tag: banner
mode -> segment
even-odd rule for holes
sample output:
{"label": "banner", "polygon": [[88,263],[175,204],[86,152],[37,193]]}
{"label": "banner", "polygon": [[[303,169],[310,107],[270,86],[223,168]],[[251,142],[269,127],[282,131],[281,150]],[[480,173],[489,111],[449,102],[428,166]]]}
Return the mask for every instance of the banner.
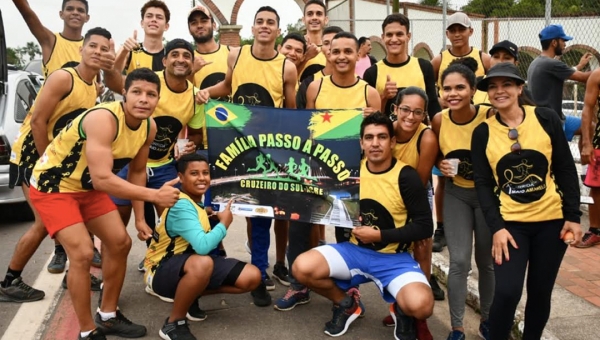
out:
{"label": "banner", "polygon": [[362,110],[293,110],[254,106],[244,106],[211,100],[206,106],[206,118],[211,176],[211,201],[215,210],[223,210],[228,201],[233,199],[232,210],[234,214],[252,217],[265,217],[347,227],[358,226],[360,150],[359,137]]}

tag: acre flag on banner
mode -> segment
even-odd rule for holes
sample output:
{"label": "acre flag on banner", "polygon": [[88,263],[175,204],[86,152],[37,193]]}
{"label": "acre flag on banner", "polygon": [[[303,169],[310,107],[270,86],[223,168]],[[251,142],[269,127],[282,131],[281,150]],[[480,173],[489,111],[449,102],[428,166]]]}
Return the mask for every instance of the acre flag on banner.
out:
{"label": "acre flag on banner", "polygon": [[265,217],[347,227],[358,226],[360,150],[359,137],[362,110],[293,110],[254,106],[245,106],[211,100],[206,107],[206,120],[211,168],[211,200],[214,210],[222,210],[228,201],[233,199],[232,212],[239,215],[254,217]]}

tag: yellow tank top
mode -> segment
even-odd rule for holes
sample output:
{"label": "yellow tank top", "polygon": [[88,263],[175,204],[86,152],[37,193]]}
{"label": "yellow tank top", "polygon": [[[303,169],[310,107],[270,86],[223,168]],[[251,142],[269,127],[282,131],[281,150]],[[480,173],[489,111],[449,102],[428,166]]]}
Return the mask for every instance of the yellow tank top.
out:
{"label": "yellow tank top", "polygon": [[483,91],[478,90],[477,89],[473,98],[473,103],[476,105],[482,105],[491,106],[491,104],[489,100],[488,93]]}
{"label": "yellow tank top", "polygon": [[321,79],[320,86],[316,97],[315,104],[315,109],[351,109],[368,107],[367,97],[368,91],[368,84],[361,79],[357,78],[356,83],[351,86],[345,87],[341,87],[337,85],[332,81],[331,76],[326,76]]}
{"label": "yellow tank top", "polygon": [[[55,33],[55,43],[48,61],[42,65],[42,70],[46,79],[51,73],[58,69],[65,67],[66,64],[73,62],[79,63],[81,59],[80,49],[83,45],[83,38],[79,40],[69,40],[65,38],[59,33]],[[72,67],[76,65],[68,65]]]}
{"label": "yellow tank top", "polygon": [[285,57],[278,52],[275,57],[269,60],[265,60],[259,59],[253,56],[251,51],[252,45],[246,45],[241,47],[239,54],[233,69],[232,80],[232,90],[233,96],[232,101],[237,104],[265,106],[278,108],[283,106],[284,92],[284,82],[283,77],[284,71]]}
{"label": "yellow tank top", "polygon": [[[379,230],[383,230],[402,227],[406,224],[407,216],[407,209],[400,193],[399,182],[400,171],[407,165],[401,161],[395,160],[391,169],[383,173],[374,174],[369,171],[366,164],[368,162],[364,159],[361,163],[360,179],[360,205],[362,225],[371,226]],[[395,253],[408,251],[411,247],[411,243],[392,243],[388,244],[378,243],[364,244],[360,242],[352,235],[350,241],[351,243],[383,253]]]}
{"label": "yellow tank top", "polygon": [[484,121],[489,127],[489,133],[486,154],[497,184],[496,192],[500,200],[500,213],[505,221],[534,222],[563,218],[561,195],[552,175],[552,142],[548,134],[540,123],[535,113],[536,108],[531,106],[524,106],[525,117],[522,123],[516,127],[518,134],[518,140],[522,148],[520,154],[511,153],[511,146],[516,142],[508,138],[509,127],[499,121],[495,115]]}
{"label": "yellow tank top", "polygon": [[[425,91],[426,87],[423,73],[419,64],[418,58],[410,57],[407,62],[397,65],[390,64],[384,59],[377,62],[377,72],[376,89],[381,96],[384,92],[388,74],[394,82],[397,84],[398,92],[409,86],[417,86]],[[393,103],[393,100],[387,100],[384,114],[385,113],[389,115],[392,113],[391,107]]]}
{"label": "yellow tank top", "polygon": [[[47,123],[47,136],[49,141],[52,141],[64,127],[79,115],[96,104],[96,100],[97,92],[94,84],[88,84],[82,79],[74,68],[65,68],[64,71],[68,72],[71,76],[71,90],[63,99],[59,101],[53,113],[51,114]],[[39,158],[39,154],[34,142],[33,135],[31,129],[31,118],[32,114],[35,110],[35,103],[26,117],[12,146],[11,162],[20,166],[20,167],[33,168],[36,162]],[[44,91],[43,87],[40,92]]]}
{"label": "yellow tank top", "polygon": [[441,112],[442,117],[438,139],[441,151],[445,159],[452,158],[458,158],[460,161],[458,168],[458,174],[451,180],[458,186],[465,188],[474,188],[473,173],[471,158],[471,142],[473,130],[481,123],[486,120],[487,107],[482,108],[476,105],[476,112],[473,118],[469,122],[461,124],[455,123],[452,119],[450,110],[446,109]]}
{"label": "yellow tank top", "polygon": [[113,172],[117,173],[135,157],[147,139],[150,127],[149,119],[144,120],[138,128],[132,129],[126,124],[124,112],[121,101],[99,104],[80,115],[67,125],[49,145],[44,154],[36,164],[31,179],[31,185],[39,191],[48,193],[65,192],[82,192],[94,190],[88,166],[86,152],[86,135],[82,128],[83,121],[89,112],[100,109],[105,109],[111,112],[117,122],[117,134],[112,142]]}
{"label": "yellow tank top", "polygon": [[[321,49],[319,46],[319,53],[313,58],[308,60],[305,65],[301,72],[300,71],[299,82],[305,79],[311,75],[316,75],[320,71],[325,68],[327,60],[325,56],[321,51]],[[317,79],[319,78],[314,78]]]}
{"label": "yellow tank top", "polygon": [[[155,272],[162,260],[180,254],[193,251],[188,241],[178,235],[172,235],[167,231],[166,226],[168,219],[169,208],[166,208],[162,214],[156,227],[155,232],[159,237],[153,238],[150,245],[147,250],[144,262],[144,267],[146,268],[145,281],[151,286],[153,277]],[[179,200],[188,200],[195,208],[200,222],[205,232],[209,232],[211,230],[208,217],[204,209],[190,198],[186,193],[180,192]]]}
{"label": "yellow tank top", "polygon": [[442,83],[441,81],[443,72],[447,69],[450,63],[456,59],[471,57],[477,61],[478,65],[477,71],[475,73],[475,77],[484,76],[486,71],[481,57],[481,51],[473,46],[470,53],[466,55],[462,56],[458,56],[452,55],[449,50],[444,50],[441,54],[442,57],[438,75],[437,83],[440,97],[442,96]]}
{"label": "yellow tank top", "polygon": [[135,50],[130,53],[126,68],[126,74],[130,73],[134,70],[140,68],[148,68],[154,71],[161,71],[164,69],[163,60],[165,53],[164,49],[156,53],[150,53],[145,50],[141,45],[139,49]]}
{"label": "yellow tank top", "polygon": [[156,136],[150,147],[148,162],[148,167],[157,167],[168,163],[172,161],[171,152],[176,143],[179,132],[185,127],[195,114],[194,88],[192,83],[188,81],[186,90],[179,93],[172,91],[168,86],[165,80],[165,76],[164,72],[157,72],[161,82],[161,90],[159,102],[152,116],[156,122],[157,130]]}
{"label": "yellow tank top", "polygon": [[393,153],[395,158],[416,169],[419,163],[420,149],[420,145],[421,138],[425,130],[429,130],[429,127],[422,123],[421,123],[413,136],[408,141],[402,142],[397,142],[394,148]]}

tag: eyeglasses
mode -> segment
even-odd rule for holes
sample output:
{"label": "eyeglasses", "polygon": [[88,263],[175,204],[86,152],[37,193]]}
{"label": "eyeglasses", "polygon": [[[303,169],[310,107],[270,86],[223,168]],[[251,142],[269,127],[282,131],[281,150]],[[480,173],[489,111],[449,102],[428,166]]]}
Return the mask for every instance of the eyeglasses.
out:
{"label": "eyeglasses", "polygon": [[411,113],[416,117],[422,117],[425,113],[425,111],[421,109],[419,109],[411,110],[409,107],[405,106],[398,106],[397,108],[403,115],[407,115],[407,116]]}
{"label": "eyeglasses", "polygon": [[521,146],[518,140],[519,134],[518,135],[518,130],[515,128],[513,128],[508,131],[508,135],[509,139],[515,141],[515,143],[511,145],[511,152],[514,153],[520,154],[521,150]]}

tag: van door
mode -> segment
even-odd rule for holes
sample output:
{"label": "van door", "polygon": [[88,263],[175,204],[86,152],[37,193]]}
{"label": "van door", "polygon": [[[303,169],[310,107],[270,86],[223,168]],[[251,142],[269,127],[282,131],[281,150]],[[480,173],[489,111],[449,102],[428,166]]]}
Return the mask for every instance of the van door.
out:
{"label": "van door", "polygon": [[0,95],[4,95],[7,94],[8,82],[7,84],[8,74],[7,59],[6,42],[5,31],[4,29],[1,9],[0,11]]}

